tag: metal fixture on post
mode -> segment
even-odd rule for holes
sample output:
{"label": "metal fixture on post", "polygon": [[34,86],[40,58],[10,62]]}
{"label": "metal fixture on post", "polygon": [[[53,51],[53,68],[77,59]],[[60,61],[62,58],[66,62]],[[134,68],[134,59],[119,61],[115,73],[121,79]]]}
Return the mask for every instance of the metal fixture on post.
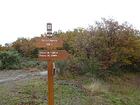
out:
{"label": "metal fixture on post", "polygon": [[47,23],[47,35],[48,37],[52,37],[52,23]]}

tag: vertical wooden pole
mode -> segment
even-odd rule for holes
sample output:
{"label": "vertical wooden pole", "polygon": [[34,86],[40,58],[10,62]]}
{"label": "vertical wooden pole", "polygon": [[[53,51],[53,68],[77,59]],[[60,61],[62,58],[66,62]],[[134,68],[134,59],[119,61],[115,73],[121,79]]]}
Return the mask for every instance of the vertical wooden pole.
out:
{"label": "vertical wooden pole", "polygon": [[48,105],[54,105],[54,90],[53,77],[53,61],[52,60],[48,60]]}

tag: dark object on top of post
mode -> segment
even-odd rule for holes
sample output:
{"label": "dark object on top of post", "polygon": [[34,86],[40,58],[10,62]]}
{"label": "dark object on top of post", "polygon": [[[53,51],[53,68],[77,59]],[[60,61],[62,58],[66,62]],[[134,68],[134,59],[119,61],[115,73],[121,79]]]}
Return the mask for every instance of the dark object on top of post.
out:
{"label": "dark object on top of post", "polygon": [[52,23],[47,23],[47,36],[52,36]]}

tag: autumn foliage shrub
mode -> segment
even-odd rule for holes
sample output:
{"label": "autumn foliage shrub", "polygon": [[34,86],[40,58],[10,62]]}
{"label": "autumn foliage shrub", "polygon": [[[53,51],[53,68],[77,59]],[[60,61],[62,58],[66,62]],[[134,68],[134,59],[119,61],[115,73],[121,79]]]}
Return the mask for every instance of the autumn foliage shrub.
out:
{"label": "autumn foliage shrub", "polygon": [[98,22],[96,22],[93,26],[89,26],[87,29],[79,28],[72,31],[69,31],[61,34],[60,37],[61,37],[65,40],[65,44],[64,48],[69,52],[70,52],[72,56],[78,60],[76,64],[73,65],[76,71],[78,67],[78,72],[79,70],[79,66],[81,72],[85,73],[89,72],[91,74],[95,74],[104,75],[113,74],[124,71],[130,71],[130,68],[132,72],[139,71],[140,63],[140,32],[131,25],[125,22],[125,23],[120,24],[116,21],[112,19],[102,19],[102,21]]}

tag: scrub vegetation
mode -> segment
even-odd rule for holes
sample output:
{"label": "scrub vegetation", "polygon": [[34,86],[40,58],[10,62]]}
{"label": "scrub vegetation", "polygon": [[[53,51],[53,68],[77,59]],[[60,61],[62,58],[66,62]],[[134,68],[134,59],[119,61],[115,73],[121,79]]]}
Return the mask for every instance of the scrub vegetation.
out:
{"label": "scrub vegetation", "polygon": [[[86,28],[77,28],[72,31],[68,31],[64,32],[62,31],[54,32],[54,37],[60,38],[64,40],[64,47],[60,48],[69,52],[71,56],[68,60],[64,61],[55,61],[57,70],[58,68],[57,79],[55,81],[55,105],[140,105],[140,31],[136,29],[131,25],[126,22],[121,24],[113,19],[106,19],[102,18],[102,20],[95,22],[95,24]],[[38,51],[44,49],[40,49],[35,46],[35,41],[38,37],[35,37],[31,39],[23,38],[19,38],[14,42],[9,44],[5,44],[5,46],[0,46],[0,70],[14,70],[18,69],[37,70],[44,70],[47,66],[47,62],[37,61]],[[10,87],[5,84],[0,84],[0,105],[46,105],[47,101],[47,86],[46,80],[40,79],[31,79],[33,80],[21,82],[15,81],[13,87]],[[43,33],[40,37],[46,37]]]}

